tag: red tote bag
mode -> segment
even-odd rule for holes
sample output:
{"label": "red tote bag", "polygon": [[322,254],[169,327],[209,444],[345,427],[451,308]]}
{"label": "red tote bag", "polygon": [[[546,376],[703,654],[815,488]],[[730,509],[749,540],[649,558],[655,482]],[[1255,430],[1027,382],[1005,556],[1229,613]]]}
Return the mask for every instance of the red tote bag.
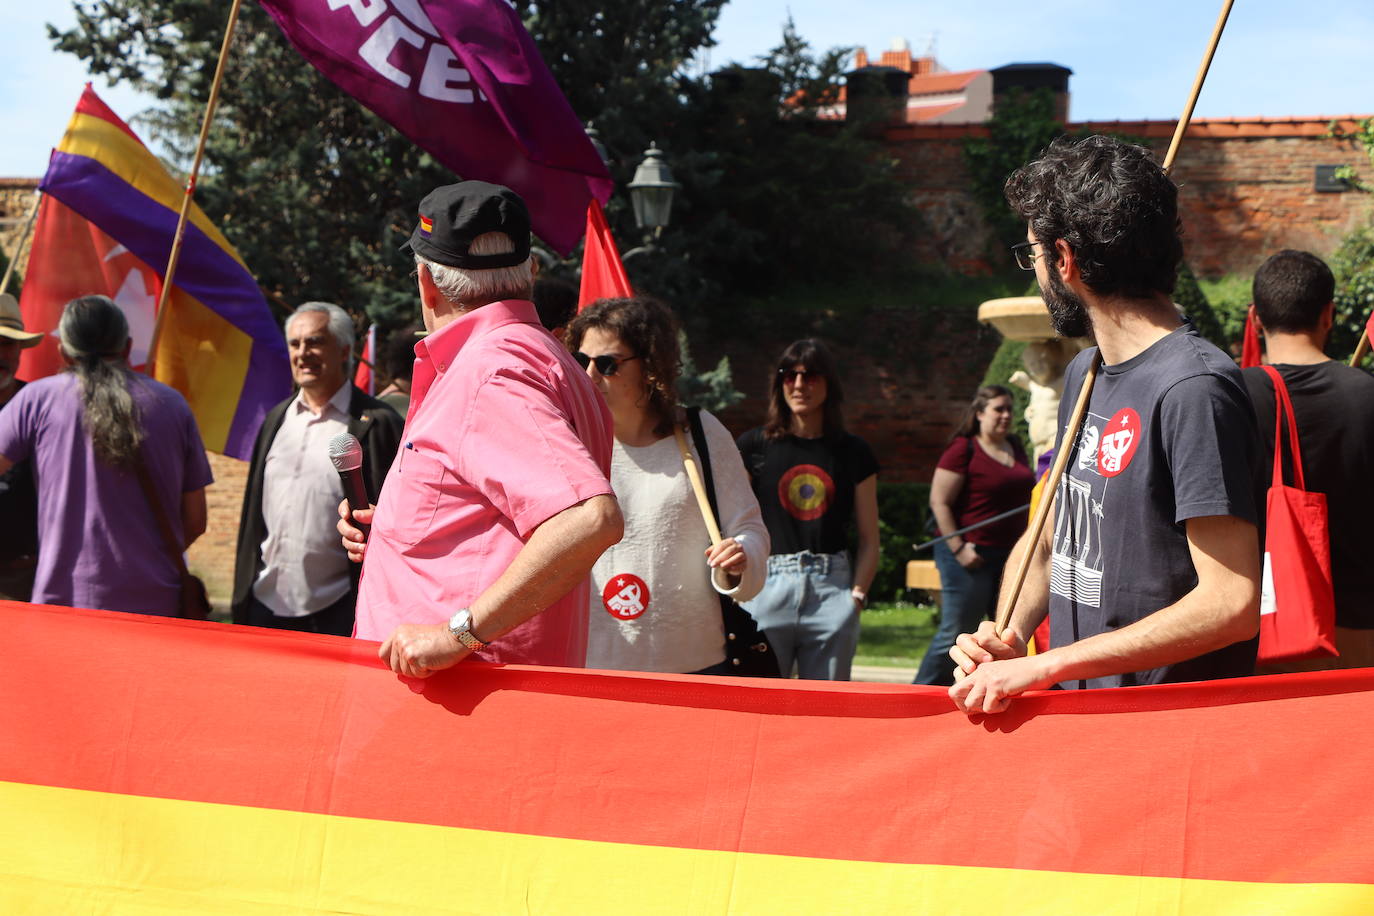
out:
{"label": "red tote bag", "polygon": [[[1331,572],[1326,495],[1306,491],[1296,421],[1286,384],[1273,366],[1262,367],[1273,383],[1275,395],[1276,426],[1272,484],[1267,495],[1267,514],[1258,662],[1262,664],[1338,655],[1334,640],[1335,614]],[[1294,487],[1284,485],[1282,464],[1283,442],[1282,431],[1286,415]]]}

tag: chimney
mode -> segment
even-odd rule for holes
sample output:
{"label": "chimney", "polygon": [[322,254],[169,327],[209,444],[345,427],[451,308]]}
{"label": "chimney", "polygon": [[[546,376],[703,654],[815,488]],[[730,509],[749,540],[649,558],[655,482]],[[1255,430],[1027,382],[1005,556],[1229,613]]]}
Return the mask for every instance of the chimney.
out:
{"label": "chimney", "polygon": [[1029,93],[1044,88],[1049,89],[1054,97],[1054,118],[1061,123],[1067,123],[1069,115],[1068,77],[1073,73],[1070,69],[1056,64],[1045,62],[1041,63],[1014,63],[991,70],[993,81],[993,107],[995,111],[999,100],[1012,91],[1019,90]]}

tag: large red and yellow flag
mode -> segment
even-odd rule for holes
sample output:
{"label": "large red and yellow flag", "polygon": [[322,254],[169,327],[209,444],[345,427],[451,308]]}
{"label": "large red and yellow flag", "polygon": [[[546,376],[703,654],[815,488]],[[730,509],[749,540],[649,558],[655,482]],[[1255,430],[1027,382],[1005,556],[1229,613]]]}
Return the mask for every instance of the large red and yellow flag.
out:
{"label": "large red and yellow flag", "polygon": [[1048,693],[1018,699],[1008,714],[970,722],[936,688],[658,676],[465,664],[424,682],[404,682],[379,666],[374,642],[0,602],[0,626],[9,649],[0,679],[0,912],[592,913],[1285,914],[1374,913],[1374,816],[1362,796],[1374,759],[1367,727],[1374,672],[1325,672],[1196,685]]}

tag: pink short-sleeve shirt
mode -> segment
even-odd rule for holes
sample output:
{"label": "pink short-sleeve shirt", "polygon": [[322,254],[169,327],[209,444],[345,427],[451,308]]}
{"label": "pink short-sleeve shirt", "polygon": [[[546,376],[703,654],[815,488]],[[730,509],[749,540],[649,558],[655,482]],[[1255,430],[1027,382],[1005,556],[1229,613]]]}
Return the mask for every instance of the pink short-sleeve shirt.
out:
{"label": "pink short-sleeve shirt", "polygon": [[[508,300],[483,305],[417,343],[411,405],[402,443],[381,491],[362,570],[355,636],[383,640],[399,623],[439,623],[472,602],[506,570],[533,531],[552,516],[591,497],[613,493],[608,480],[612,445],[612,420],[603,398],[563,346],[544,330],[530,301]],[[580,667],[585,663],[588,596],[585,580],[574,591],[477,654],[486,661]]]}

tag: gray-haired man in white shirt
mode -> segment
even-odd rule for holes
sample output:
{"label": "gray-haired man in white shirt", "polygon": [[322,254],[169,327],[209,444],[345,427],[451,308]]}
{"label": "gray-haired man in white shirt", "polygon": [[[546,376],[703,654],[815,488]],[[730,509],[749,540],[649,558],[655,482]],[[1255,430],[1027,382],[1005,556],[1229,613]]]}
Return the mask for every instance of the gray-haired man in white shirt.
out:
{"label": "gray-haired man in white shirt", "polygon": [[357,437],[363,448],[363,476],[373,503],[399,444],[404,421],[390,408],[349,382],[354,338],[352,318],[338,305],[314,302],[300,306],[284,324],[292,373],[298,392],[268,413],[255,444],[239,531],[233,610],[235,623],[345,635],[352,635],[358,567],[347,560],[334,528],[344,488],[329,456],[329,441],[345,431]]}

